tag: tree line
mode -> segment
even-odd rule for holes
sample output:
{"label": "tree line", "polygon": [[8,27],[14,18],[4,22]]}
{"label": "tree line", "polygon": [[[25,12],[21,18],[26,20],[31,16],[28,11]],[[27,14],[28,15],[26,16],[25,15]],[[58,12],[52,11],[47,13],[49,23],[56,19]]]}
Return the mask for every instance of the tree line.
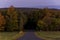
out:
{"label": "tree line", "polygon": [[25,25],[28,20],[29,19],[35,22],[37,26],[36,29],[36,30],[49,31],[60,31],[60,12],[50,12],[48,8],[46,8],[39,10],[32,10],[32,11],[28,13],[23,11],[19,11],[17,10],[12,6],[10,6],[7,10],[3,11],[0,11],[0,31],[18,31],[23,30],[24,23]]}

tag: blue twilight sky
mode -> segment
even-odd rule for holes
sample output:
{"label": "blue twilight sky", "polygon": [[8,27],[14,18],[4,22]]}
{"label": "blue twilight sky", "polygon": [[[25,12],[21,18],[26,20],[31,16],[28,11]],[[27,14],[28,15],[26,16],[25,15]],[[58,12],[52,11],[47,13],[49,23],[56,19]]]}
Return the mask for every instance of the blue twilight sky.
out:
{"label": "blue twilight sky", "polygon": [[56,8],[60,8],[60,0],[0,0],[0,8],[8,7],[12,5],[16,7],[29,7],[40,8],[45,7]]}

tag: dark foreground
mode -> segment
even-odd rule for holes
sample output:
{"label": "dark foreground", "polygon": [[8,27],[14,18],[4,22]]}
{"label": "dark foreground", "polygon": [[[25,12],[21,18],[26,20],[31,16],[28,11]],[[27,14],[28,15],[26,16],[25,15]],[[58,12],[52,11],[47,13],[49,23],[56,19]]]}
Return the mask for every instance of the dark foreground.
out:
{"label": "dark foreground", "polygon": [[24,34],[25,35],[17,39],[18,40],[44,40],[40,38],[39,38],[35,35],[33,31],[28,31]]}

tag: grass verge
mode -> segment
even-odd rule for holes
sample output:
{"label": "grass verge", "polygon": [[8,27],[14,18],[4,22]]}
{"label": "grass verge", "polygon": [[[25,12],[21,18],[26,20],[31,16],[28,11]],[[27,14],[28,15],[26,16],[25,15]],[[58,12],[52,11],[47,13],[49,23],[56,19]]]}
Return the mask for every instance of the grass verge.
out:
{"label": "grass verge", "polygon": [[60,32],[59,31],[55,32],[56,31],[51,31],[45,32],[47,31],[42,31],[40,32],[35,32],[36,35],[40,38],[47,40],[60,40]]}
{"label": "grass verge", "polygon": [[0,40],[15,40],[20,37],[23,36],[24,32],[20,31],[22,32],[0,32]]}

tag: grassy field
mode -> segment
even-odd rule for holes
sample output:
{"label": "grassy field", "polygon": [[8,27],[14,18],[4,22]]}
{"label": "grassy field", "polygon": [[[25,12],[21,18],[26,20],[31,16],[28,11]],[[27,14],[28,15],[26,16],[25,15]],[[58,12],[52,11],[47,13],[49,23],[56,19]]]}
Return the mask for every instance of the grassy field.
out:
{"label": "grassy field", "polygon": [[60,40],[60,32],[59,31],[57,32],[36,32],[36,34],[37,36],[46,40]]}
{"label": "grassy field", "polygon": [[0,32],[0,40],[14,40],[12,39],[16,38],[21,35],[22,34],[20,34],[17,32]]}

